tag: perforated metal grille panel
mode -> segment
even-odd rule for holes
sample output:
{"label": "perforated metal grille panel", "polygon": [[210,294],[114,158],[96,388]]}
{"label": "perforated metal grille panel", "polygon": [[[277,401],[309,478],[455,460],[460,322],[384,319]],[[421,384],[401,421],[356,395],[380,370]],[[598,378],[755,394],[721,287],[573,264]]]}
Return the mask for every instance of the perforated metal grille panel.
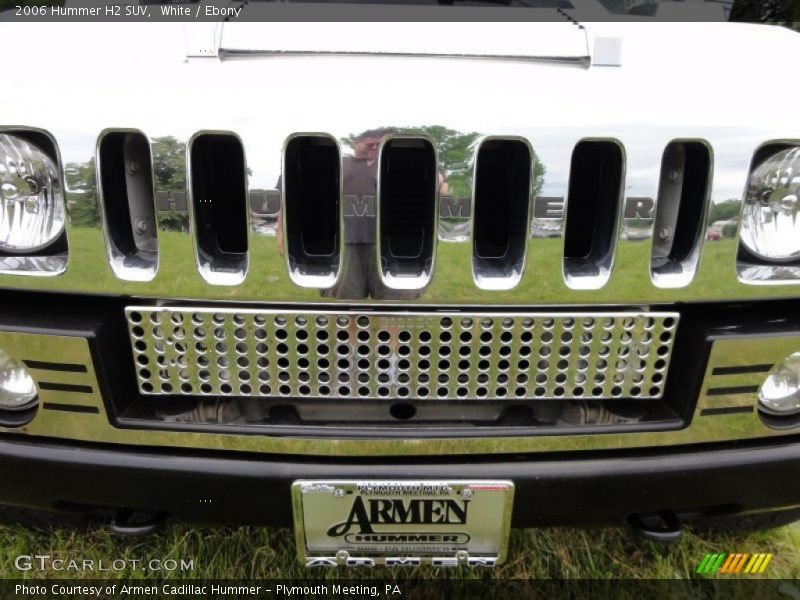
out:
{"label": "perforated metal grille panel", "polygon": [[666,312],[527,313],[413,313],[202,309],[194,307],[156,307],[134,306],[126,308],[140,392],[158,395],[184,394],[276,397],[457,399],[482,398],[661,398],[679,315]]}

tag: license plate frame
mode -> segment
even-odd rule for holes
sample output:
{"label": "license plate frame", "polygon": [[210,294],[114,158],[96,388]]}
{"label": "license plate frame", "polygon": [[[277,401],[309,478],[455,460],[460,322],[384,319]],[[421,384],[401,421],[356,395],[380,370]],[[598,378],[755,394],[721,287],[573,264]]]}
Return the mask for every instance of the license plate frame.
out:
{"label": "license plate frame", "polygon": [[507,480],[425,480],[330,479],[326,480],[295,480],[291,487],[298,560],[307,567],[371,566],[419,566],[425,564],[441,567],[472,566],[492,567],[501,564],[506,558],[514,494],[514,483]]}

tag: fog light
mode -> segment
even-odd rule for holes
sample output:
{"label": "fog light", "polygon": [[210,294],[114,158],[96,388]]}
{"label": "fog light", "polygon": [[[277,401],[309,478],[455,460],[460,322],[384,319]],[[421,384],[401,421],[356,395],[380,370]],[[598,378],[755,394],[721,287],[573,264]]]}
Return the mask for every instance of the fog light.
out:
{"label": "fog light", "polygon": [[800,352],[796,352],[774,367],[770,372],[759,391],[759,401],[761,410],[771,415],[784,416],[800,414]]}
{"label": "fog light", "polygon": [[0,349],[0,410],[21,411],[33,407],[37,401],[37,391],[35,383],[28,371],[21,361],[11,357],[4,351]]}
{"label": "fog light", "polygon": [[28,253],[43,249],[59,238],[65,226],[65,213],[62,188],[56,163],[48,154],[22,137],[16,135],[0,134],[0,249],[8,253]]}

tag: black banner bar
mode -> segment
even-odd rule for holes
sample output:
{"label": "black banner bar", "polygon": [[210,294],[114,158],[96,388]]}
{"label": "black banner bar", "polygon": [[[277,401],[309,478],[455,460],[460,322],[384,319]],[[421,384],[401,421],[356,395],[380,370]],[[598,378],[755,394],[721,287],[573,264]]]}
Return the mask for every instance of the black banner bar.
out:
{"label": "black banner bar", "polygon": [[[474,0],[468,3],[432,0],[409,3],[401,0],[359,1],[352,2],[321,0],[316,2],[292,1],[287,2],[212,0],[157,1],[123,0],[96,2],[89,0],[43,0],[38,2],[27,0],[0,0],[0,21],[25,22],[194,22],[357,22],[553,22],[570,23],[629,20],[640,21],[724,21],[737,16],[732,9],[734,0],[718,0],[712,3],[692,2],[672,3],[662,9],[658,0],[648,3],[648,10],[637,8],[637,4],[618,2],[576,2],[545,0],[510,1],[506,4],[491,0]],[[760,13],[743,13],[740,18],[749,19],[762,17]],[[772,0],[775,4],[794,0]]]}
{"label": "black banner bar", "polygon": [[560,598],[622,598],[667,597],[672,599],[759,598],[796,597],[800,592],[798,581],[737,578],[707,578],[687,580],[493,580],[490,572],[477,573],[480,579],[445,578],[434,580],[404,579],[401,571],[392,579],[338,579],[329,572],[327,578],[296,580],[36,580],[0,580],[0,596],[5,600],[86,600],[90,599],[123,600],[146,598],[194,599],[295,598],[375,600],[420,600],[454,598],[499,599]]}

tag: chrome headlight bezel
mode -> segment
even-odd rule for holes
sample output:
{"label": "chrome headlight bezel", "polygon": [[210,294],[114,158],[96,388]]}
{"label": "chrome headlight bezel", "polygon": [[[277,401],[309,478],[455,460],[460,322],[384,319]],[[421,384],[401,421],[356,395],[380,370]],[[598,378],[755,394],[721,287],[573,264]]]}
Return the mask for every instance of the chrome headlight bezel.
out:
{"label": "chrome headlight bezel", "polygon": [[750,171],[744,197],[739,238],[741,248],[758,261],[778,265],[786,265],[800,262],[800,144],[786,143],[765,145],[757,152]]}
{"label": "chrome headlight bezel", "polygon": [[0,242],[0,253],[12,256],[29,256],[39,254],[57,243],[64,235],[67,219],[62,179],[55,146],[46,134],[33,131],[0,131],[0,218]]}

